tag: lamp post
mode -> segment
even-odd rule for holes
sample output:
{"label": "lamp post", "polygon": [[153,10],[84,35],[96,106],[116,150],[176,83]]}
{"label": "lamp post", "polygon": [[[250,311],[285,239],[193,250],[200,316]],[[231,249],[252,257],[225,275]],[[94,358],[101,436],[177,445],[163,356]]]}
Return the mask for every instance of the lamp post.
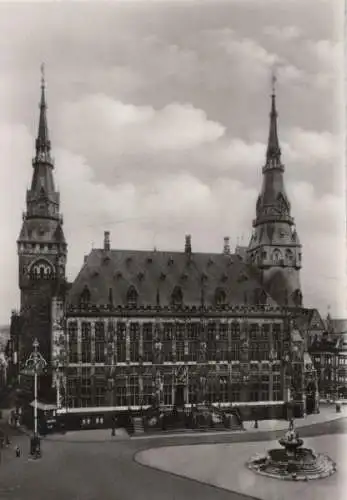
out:
{"label": "lamp post", "polygon": [[42,372],[45,367],[46,367],[47,363],[41,354],[38,350],[39,344],[38,340],[35,338],[33,342],[33,351],[30,355],[24,366],[34,374],[34,433],[33,437],[31,441],[32,445],[32,454],[34,454],[33,447],[35,450],[40,449],[40,443],[38,433],[38,417],[37,413],[38,407],[38,391],[37,380],[38,374]]}

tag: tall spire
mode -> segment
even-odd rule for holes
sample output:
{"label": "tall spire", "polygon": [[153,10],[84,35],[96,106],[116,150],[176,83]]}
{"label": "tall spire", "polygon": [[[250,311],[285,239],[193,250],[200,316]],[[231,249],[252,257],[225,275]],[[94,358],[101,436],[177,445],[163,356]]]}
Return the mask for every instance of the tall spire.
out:
{"label": "tall spire", "polygon": [[276,98],[276,89],[275,87],[277,79],[276,76],[275,71],[273,71],[272,76],[272,88],[271,101],[270,124],[267,151],[266,157],[268,161],[272,159],[279,159],[281,154],[278,137],[277,126],[277,121]]}
{"label": "tall spire", "polygon": [[49,138],[47,120],[47,108],[45,92],[45,66],[43,62],[41,65],[41,99],[39,107],[40,111],[38,131],[36,142],[36,154],[35,161],[41,161],[46,162],[51,164],[52,162],[50,155],[51,145]]}

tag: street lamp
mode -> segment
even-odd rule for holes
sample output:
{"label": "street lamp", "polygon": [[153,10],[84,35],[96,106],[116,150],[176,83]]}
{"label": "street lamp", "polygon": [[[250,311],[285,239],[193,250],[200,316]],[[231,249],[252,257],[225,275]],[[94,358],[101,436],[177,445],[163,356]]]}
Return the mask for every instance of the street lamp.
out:
{"label": "street lamp", "polygon": [[40,449],[40,442],[38,434],[38,424],[37,407],[38,403],[37,394],[38,390],[37,383],[37,378],[39,373],[42,373],[47,364],[47,363],[41,354],[38,350],[39,344],[38,340],[35,338],[33,342],[33,351],[25,363],[25,367],[34,374],[34,435],[31,442],[33,447],[36,449]]}

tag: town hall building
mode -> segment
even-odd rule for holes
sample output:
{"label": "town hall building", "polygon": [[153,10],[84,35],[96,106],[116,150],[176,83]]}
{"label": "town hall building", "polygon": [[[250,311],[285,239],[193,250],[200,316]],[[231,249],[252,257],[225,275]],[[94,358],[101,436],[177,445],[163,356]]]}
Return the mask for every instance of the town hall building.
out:
{"label": "town hall building", "polygon": [[[180,251],[142,250],[119,250],[112,248],[112,234],[104,232],[102,245],[85,256],[80,271],[72,283],[66,281],[67,244],[64,235],[59,195],[54,182],[54,167],[48,130],[45,82],[42,78],[39,122],[31,185],[26,196],[26,207],[18,240],[20,309],[13,317],[18,329],[19,360],[22,364],[30,353],[34,337],[38,338],[41,352],[49,365],[40,378],[40,397],[55,404],[59,414],[104,415],[129,409],[133,411],[154,406],[165,408],[184,407],[206,403],[224,406],[256,407],[259,403],[273,409],[292,401],[298,403],[301,413],[318,411],[318,394],[314,370],[306,347],[310,332],[319,319],[318,311],[304,309],[300,281],[302,250],[284,183],[284,171],[277,129],[276,94],[272,92],[268,142],[262,173],[262,185],[256,205],[250,242],[247,248],[230,249],[229,237],[225,237],[219,253],[195,252],[193,236],[186,235]],[[30,389],[30,377],[22,374],[22,386]]]}

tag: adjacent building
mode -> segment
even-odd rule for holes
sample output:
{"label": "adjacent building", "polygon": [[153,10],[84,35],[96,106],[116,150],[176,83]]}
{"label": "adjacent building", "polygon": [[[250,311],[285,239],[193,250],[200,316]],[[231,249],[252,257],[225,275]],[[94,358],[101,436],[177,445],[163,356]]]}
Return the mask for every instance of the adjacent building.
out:
{"label": "adjacent building", "polygon": [[329,314],[324,324],[324,328],[320,333],[316,335],[311,345],[309,350],[317,372],[317,380],[319,389],[320,397],[327,400],[347,399],[347,320],[343,319],[332,319]]}

